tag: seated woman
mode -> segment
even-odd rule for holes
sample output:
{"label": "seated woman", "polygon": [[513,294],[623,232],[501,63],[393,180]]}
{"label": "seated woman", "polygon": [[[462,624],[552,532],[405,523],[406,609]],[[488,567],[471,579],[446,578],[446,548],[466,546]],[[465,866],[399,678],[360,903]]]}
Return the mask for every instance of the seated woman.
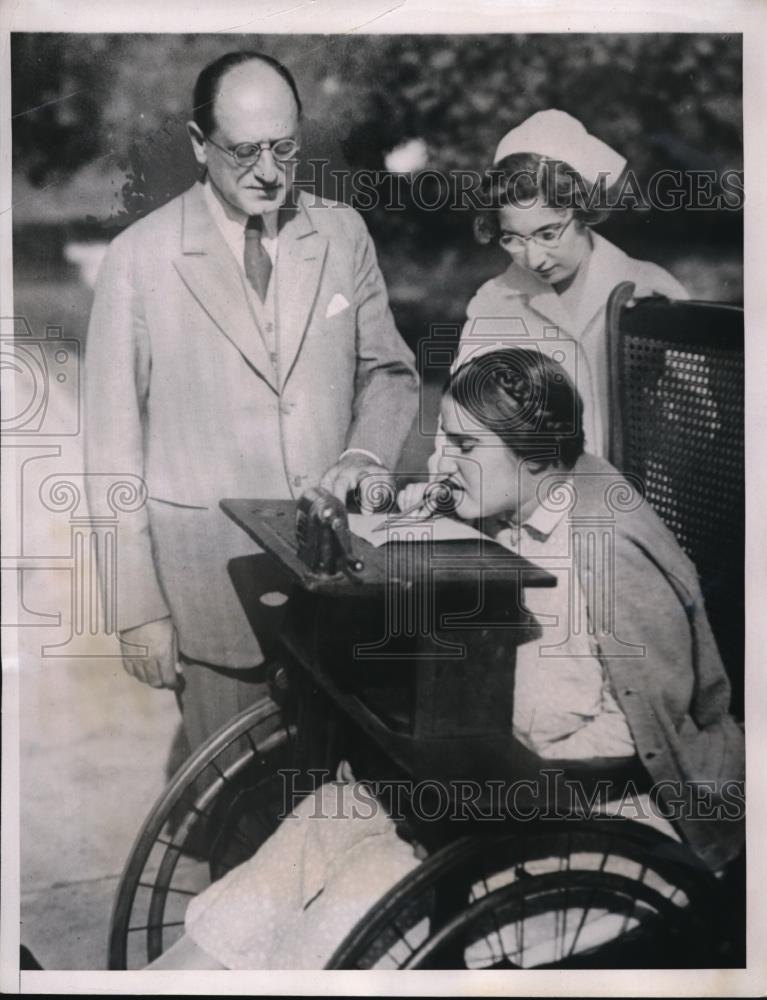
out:
{"label": "seated woman", "polygon": [[[439,471],[451,481],[458,517],[478,522],[489,535],[545,566],[559,564],[558,587],[525,595],[542,624],[560,621],[560,629],[517,650],[513,734],[541,757],[560,759],[636,757],[656,790],[658,803],[667,806],[700,786],[706,789],[699,816],[689,810],[678,817],[677,830],[707,866],[717,870],[735,856],[742,845],[743,823],[730,814],[722,819],[720,806],[731,806],[726,783],[743,779],[743,735],[728,713],[729,687],[706,617],[695,571],[669,531],[632,485],[605,461],[583,453],[582,403],[563,366],[537,351],[510,349],[483,354],[455,371],[444,393],[441,414],[446,440]],[[412,846],[399,839],[394,824],[368,793],[369,810],[359,808],[361,786],[349,782],[327,786],[303,801],[255,856],[190,902],[185,935],[152,968],[322,968],[336,946],[382,894],[419,863]],[[606,525],[609,548],[596,545],[593,537]],[[399,498],[402,509],[410,504],[412,486]]]}
{"label": "seated woman", "polygon": [[[485,532],[546,568],[560,566],[558,588],[526,591],[525,601],[543,624],[543,638],[518,648],[513,727],[516,736],[542,757],[561,759],[637,755],[663,804],[705,788],[705,804],[696,815],[680,815],[677,829],[710,869],[717,869],[738,855],[744,832],[729,798],[744,772],[744,735],[729,713],[730,685],[706,616],[696,571],[673,535],[641,495],[641,483],[630,483],[606,461],[583,451],[582,399],[560,364],[539,351],[514,348],[481,354],[454,371],[442,400],[441,419],[446,441],[437,470],[453,484],[458,517],[482,520]],[[403,510],[418,502],[423,484],[412,484],[398,498]],[[545,621],[560,623],[548,635]]]}
{"label": "seated woman", "polygon": [[[605,308],[611,292],[622,281],[635,283],[637,298],[657,294],[676,299],[689,297],[680,283],[665,270],[650,262],[634,259],[593,230],[608,218],[607,196],[615,187],[627,163],[623,157],[587,131],[579,121],[564,112],[552,109],[538,112],[503,136],[495,153],[493,168],[487,172],[483,192],[484,207],[474,219],[475,238],[482,244],[498,243],[511,258],[507,269],[481,286],[469,303],[453,370],[480,353],[505,347],[531,346],[563,361],[584,402],[584,431],[587,451],[600,457],[607,454],[609,428],[607,418],[609,391]],[[428,467],[434,472],[443,441],[439,435]]]}

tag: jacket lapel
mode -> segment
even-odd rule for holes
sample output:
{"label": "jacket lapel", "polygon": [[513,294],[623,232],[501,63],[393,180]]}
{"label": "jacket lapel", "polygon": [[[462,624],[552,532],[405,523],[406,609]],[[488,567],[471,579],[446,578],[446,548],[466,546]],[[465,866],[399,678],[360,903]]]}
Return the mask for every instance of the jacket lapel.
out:
{"label": "jacket lapel", "polygon": [[283,387],[293,368],[307,329],[310,315],[315,303],[327,251],[327,239],[318,233],[306,208],[303,197],[299,197],[296,210],[280,228],[277,274],[276,301],[280,359],[281,379]]}
{"label": "jacket lapel", "polygon": [[526,298],[528,306],[539,314],[545,322],[558,329],[564,334],[572,334],[572,325],[571,320],[561,303],[560,297],[551,286],[530,272],[512,264],[504,275],[504,283],[512,293]]}
{"label": "jacket lapel", "polygon": [[174,261],[174,265],[191,293],[214,322],[241,353],[246,360],[276,392],[277,387],[273,369],[264,341],[258,330],[246,296],[238,266],[205,204],[201,185],[197,184],[182,197],[182,252]]}
{"label": "jacket lapel", "polygon": [[584,282],[572,320],[573,332],[578,336],[584,331],[594,317],[603,310],[613,289],[621,282],[627,280],[635,280],[635,271],[632,271],[630,258],[622,251],[598,234],[592,232],[593,248],[588,264]]}
{"label": "jacket lapel", "polygon": [[553,288],[530,272],[514,265],[510,266],[504,277],[504,283],[516,294],[526,296],[528,305],[554,326],[558,327],[566,335],[580,337],[593,319],[604,307],[613,289],[620,281],[636,279],[631,267],[631,260],[625,253],[598,234],[591,233],[594,245],[575,306],[568,296],[569,308]]}

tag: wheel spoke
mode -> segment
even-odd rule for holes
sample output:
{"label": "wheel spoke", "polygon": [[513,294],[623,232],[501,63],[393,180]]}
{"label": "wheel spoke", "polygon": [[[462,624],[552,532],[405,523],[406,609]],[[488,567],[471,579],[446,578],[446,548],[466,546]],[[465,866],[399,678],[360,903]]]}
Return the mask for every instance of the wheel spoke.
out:
{"label": "wheel spoke", "polygon": [[[577,945],[582,931],[587,921],[593,902],[594,893],[592,893],[587,905],[582,911],[576,931],[567,956],[569,958],[576,954]],[[611,834],[608,839],[607,849],[602,852],[602,857],[598,869],[600,873],[605,871],[606,865],[609,858],[612,854],[615,846],[615,835]]]}
{"label": "wheel spoke", "polygon": [[[630,912],[625,916],[621,930],[621,934],[627,933],[630,923],[633,918],[635,913],[637,900],[635,898],[632,902],[632,906]],[[644,883],[647,872],[647,866],[642,866],[640,873],[639,882]]]}
{"label": "wheel spoke", "polygon": [[[528,915],[545,918],[559,909],[565,890],[574,906],[597,904],[609,914],[623,915],[627,906],[632,905],[635,893],[661,923],[656,929],[662,931],[672,925],[675,917],[674,908],[660,893],[646,885],[636,883],[626,876],[584,870],[567,872],[554,872],[534,877],[529,883],[512,882],[484,897],[437,930],[417,951],[408,964],[407,968],[452,968],[444,962],[454,953],[456,942],[481,941],[487,934],[486,925],[488,916],[497,908],[507,920],[519,919],[524,922]],[[521,963],[524,968],[561,967],[564,962],[543,963],[538,960],[533,964],[529,959]],[[610,946],[615,940],[614,936],[604,943]],[[537,940],[533,951],[541,952]]]}
{"label": "wheel spoke", "polygon": [[[680,967],[694,967],[701,956],[705,956],[714,921],[699,918],[714,905],[713,879],[699,867],[691,867],[688,851],[657,832],[620,819],[545,824],[497,837],[468,839],[458,851],[455,842],[440,849],[380,903],[380,911],[372,911],[366,924],[338,946],[331,968],[369,968],[376,964],[365,956],[379,956],[382,937],[400,933],[400,942],[387,950],[408,956],[404,968],[589,968],[652,967],[667,960],[669,934],[684,942],[683,951],[674,957]],[[425,912],[428,894],[435,894],[443,901],[440,920],[431,924],[427,940],[409,934]],[[472,898],[461,906],[456,886],[476,886]],[[696,934],[679,935],[675,929],[692,919]],[[682,907],[676,903],[677,893],[690,905]],[[501,893],[511,893],[512,904],[504,902]],[[453,905],[444,908],[452,893]]]}
{"label": "wheel spoke", "polygon": [[[182,889],[171,886],[163,888],[163,891],[182,895],[195,896],[199,894],[195,891]],[[137,885],[140,887],[154,890],[158,888],[157,884],[140,881]]]}
{"label": "wheel spoke", "polygon": [[159,837],[158,836],[156,843],[165,847],[166,847],[169,852],[173,852],[196,861],[200,860],[199,855],[178,843]]}
{"label": "wheel spoke", "polygon": [[174,922],[166,922],[158,924],[148,924],[146,925],[129,927],[127,932],[131,933],[145,931],[161,931],[170,927],[184,926],[184,921],[176,921]]}
{"label": "wheel spoke", "polygon": [[[110,929],[110,969],[140,968],[160,954],[173,939],[165,936],[184,927],[184,910],[189,901],[210,882],[209,851],[207,836],[197,849],[197,835],[223,830],[219,847],[233,864],[251,855],[276,826],[279,809],[275,799],[273,777],[278,768],[290,766],[289,750],[294,741],[290,726],[276,725],[277,706],[264,699],[233,720],[229,737],[222,731],[183,765],[148,817],[135,844],[119,886]],[[168,832],[169,820],[173,823],[173,833]],[[226,821],[219,825],[219,813]],[[134,942],[128,955],[128,941]]]}
{"label": "wheel spoke", "polygon": [[[506,957],[506,948],[503,936],[503,930],[498,922],[495,912],[492,912],[491,917],[494,927],[494,931],[498,943],[499,961],[503,961]],[[488,895],[491,891],[488,885],[486,871],[480,879],[484,887],[484,895]],[[491,959],[495,959],[495,950],[491,942],[493,938],[489,934],[487,940],[491,955]]]}

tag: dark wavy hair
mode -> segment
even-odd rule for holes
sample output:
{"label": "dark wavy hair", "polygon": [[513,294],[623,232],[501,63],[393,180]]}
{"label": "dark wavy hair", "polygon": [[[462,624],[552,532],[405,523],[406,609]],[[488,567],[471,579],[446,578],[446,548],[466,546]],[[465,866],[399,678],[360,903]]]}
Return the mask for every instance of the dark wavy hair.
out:
{"label": "dark wavy hair", "polygon": [[516,153],[502,159],[484,175],[481,190],[483,207],[474,218],[474,233],[478,243],[487,244],[496,241],[500,235],[498,208],[540,199],[543,205],[558,210],[572,209],[574,218],[582,225],[594,226],[606,220],[609,214],[606,208],[591,205],[592,188],[575,169],[562,161],[548,159],[536,153]]}
{"label": "dark wavy hair", "polygon": [[291,73],[282,63],[270,56],[254,50],[239,50],[225,54],[204,68],[197,77],[193,95],[193,119],[204,136],[210,136],[216,127],[214,109],[215,101],[222,79],[230,69],[251,61],[259,61],[271,67],[285,82],[290,87],[297,105],[299,116],[303,110],[296,83]]}
{"label": "dark wavy hair", "polygon": [[496,434],[516,455],[529,460],[535,472],[558,465],[570,469],[584,451],[582,419],[583,406],[581,396],[561,364],[535,349],[509,348],[480,355],[458,368],[449,378],[444,391],[475,420]]}

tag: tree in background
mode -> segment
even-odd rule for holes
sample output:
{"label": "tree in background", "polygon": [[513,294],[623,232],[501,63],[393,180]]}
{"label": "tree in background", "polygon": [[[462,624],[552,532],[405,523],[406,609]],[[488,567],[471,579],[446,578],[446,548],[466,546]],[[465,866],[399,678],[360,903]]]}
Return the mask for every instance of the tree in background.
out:
{"label": "tree in background", "polygon": [[[478,35],[115,35],[15,34],[12,38],[14,170],[36,185],[65,184],[83,170],[122,173],[121,210],[108,220],[110,229],[120,228],[171,198],[189,185],[197,174],[185,129],[195,76],[205,64],[232,48],[255,48],[282,59],[294,72],[305,103],[304,157],[328,161],[328,170],[386,170],[387,153],[416,142],[428,169],[444,172],[459,169],[480,171],[489,166],[498,138],[536,110],[554,106],[577,116],[587,128],[624,154],[641,181],[658,169],[740,169],[742,163],[741,36],[704,34]],[[402,213],[387,211],[380,205],[366,213],[397,303],[441,296],[449,315],[459,315],[474,287],[501,263],[492,251],[471,246],[468,212],[420,211],[411,202]],[[661,219],[656,225],[683,229],[678,241],[706,244],[711,226],[729,224],[727,239],[736,247],[739,237],[733,218],[717,220],[716,213],[673,213],[686,218]],[[657,246],[668,242],[627,216],[616,224]]]}
{"label": "tree in background", "polygon": [[187,120],[194,77],[204,64],[234,47],[263,49],[283,60],[294,70],[305,98],[307,117],[342,139],[353,166],[382,167],[385,152],[408,138],[419,137],[429,146],[428,166],[440,170],[486,167],[500,135],[536,110],[554,106],[579,117],[588,128],[621,151],[639,173],[667,167],[738,168],[741,162],[741,48],[739,36],[698,34],[488,35],[243,36],[15,34],[12,43],[15,165],[37,185],[67,175],[100,156],[126,162],[134,154],[146,159]]}

